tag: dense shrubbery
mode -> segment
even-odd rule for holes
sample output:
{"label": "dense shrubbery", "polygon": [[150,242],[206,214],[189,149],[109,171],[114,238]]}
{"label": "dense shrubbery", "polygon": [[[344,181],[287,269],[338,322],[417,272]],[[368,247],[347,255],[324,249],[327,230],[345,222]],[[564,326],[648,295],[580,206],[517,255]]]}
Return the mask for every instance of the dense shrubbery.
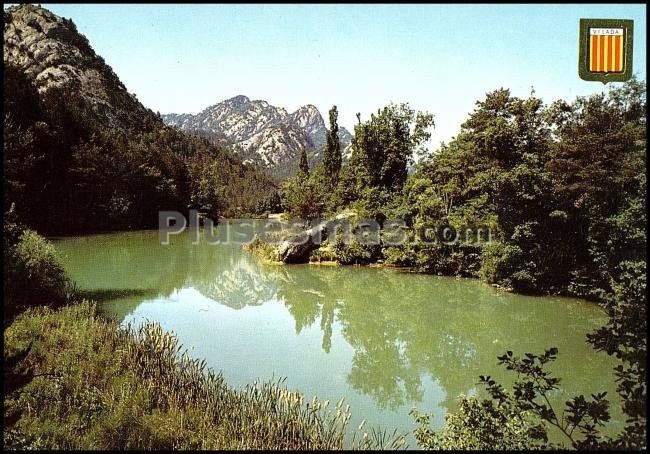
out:
{"label": "dense shrubbery", "polygon": [[69,301],[74,295],[74,286],[67,278],[58,256],[56,249],[48,242],[34,231],[26,229],[11,221],[12,213],[8,213],[4,224],[3,259],[4,305],[4,324],[9,323],[16,315],[30,306],[41,305],[59,306]]}
{"label": "dense shrubbery", "polygon": [[280,238],[276,235],[267,235],[264,237],[255,236],[253,240],[243,245],[244,249],[254,254],[263,260],[269,263],[278,263],[279,259],[276,247],[274,245]]}
{"label": "dense shrubbery", "polygon": [[428,415],[413,411],[417,426],[414,432],[420,448],[430,450],[524,450],[541,449],[546,443],[538,437],[543,430],[531,415],[526,412],[509,412],[499,407],[491,400],[460,396],[457,410],[448,416],[445,427],[437,432],[431,429]]}

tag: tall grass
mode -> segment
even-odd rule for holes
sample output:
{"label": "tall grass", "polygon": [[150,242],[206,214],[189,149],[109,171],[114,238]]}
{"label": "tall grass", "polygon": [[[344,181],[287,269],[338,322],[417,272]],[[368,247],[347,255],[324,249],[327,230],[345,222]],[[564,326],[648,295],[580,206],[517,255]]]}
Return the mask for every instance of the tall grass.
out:
{"label": "tall grass", "polygon": [[[228,386],[221,375],[206,367],[205,361],[192,358],[181,347],[175,337],[156,324],[145,324],[137,330],[119,327],[115,321],[107,320],[97,314],[94,304],[85,302],[56,310],[43,307],[28,309],[5,331],[5,359],[31,346],[28,355],[8,374],[28,374],[33,378],[24,386],[5,396],[5,417],[13,423],[4,430],[5,447],[12,449],[340,449],[344,447],[350,414],[342,400],[334,406],[316,399],[306,402],[301,394],[284,388],[281,382],[256,382],[238,390]],[[355,434],[347,447],[364,448],[399,447],[404,442],[401,436],[387,437],[385,433]]]}

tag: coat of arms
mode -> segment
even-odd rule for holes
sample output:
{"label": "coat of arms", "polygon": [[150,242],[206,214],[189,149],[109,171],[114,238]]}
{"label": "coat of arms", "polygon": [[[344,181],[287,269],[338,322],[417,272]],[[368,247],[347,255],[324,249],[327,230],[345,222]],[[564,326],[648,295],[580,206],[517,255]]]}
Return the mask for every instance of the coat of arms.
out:
{"label": "coat of arms", "polygon": [[579,57],[579,74],[582,79],[590,81],[613,82],[623,82],[630,79],[632,75],[632,54],[633,32],[633,21],[620,19],[580,19]]}

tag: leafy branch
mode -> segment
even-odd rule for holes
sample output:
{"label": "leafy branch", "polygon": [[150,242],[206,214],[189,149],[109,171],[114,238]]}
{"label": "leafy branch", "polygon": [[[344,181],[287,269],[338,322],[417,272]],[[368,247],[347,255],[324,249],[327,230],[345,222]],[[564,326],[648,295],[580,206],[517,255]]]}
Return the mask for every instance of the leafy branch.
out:
{"label": "leafy branch", "polygon": [[[554,347],[539,355],[527,353],[522,357],[514,355],[511,350],[498,357],[499,365],[504,365],[506,369],[517,373],[518,379],[513,385],[512,393],[507,391],[502,386],[489,376],[480,376],[480,383],[485,386],[492,399],[496,400],[498,405],[509,412],[529,412],[557,428],[570,442],[572,446],[578,449],[592,449],[604,446],[605,442],[597,429],[610,420],[609,402],[606,398],[606,392],[592,394],[590,400],[580,395],[567,400],[561,414],[554,408],[549,398],[550,393],[559,388],[560,379],[553,376],[545,369],[546,365],[557,358],[558,349]],[[538,433],[538,438],[545,438],[546,434]]]}

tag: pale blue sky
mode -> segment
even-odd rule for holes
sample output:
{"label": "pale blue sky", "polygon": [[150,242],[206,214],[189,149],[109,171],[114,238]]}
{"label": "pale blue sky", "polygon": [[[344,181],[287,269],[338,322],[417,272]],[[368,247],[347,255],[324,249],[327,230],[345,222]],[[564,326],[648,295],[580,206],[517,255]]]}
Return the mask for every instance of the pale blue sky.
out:
{"label": "pale blue sky", "polygon": [[360,111],[363,118],[390,102],[408,102],[417,109],[428,110],[435,115],[434,145],[456,134],[462,122],[486,92],[501,87],[510,88],[515,95],[526,96],[532,87],[546,101],[603,91],[602,83],[582,81],[577,74],[579,18],[621,18],[634,20],[634,73],[646,80],[646,5],[351,5],[88,5],[42,4],[58,15],[70,18],[126,85],[146,106],[161,112],[196,112],[218,101],[241,94],[293,110],[306,103],[316,104],[325,117],[332,104],[338,105],[340,123],[351,130]]}

